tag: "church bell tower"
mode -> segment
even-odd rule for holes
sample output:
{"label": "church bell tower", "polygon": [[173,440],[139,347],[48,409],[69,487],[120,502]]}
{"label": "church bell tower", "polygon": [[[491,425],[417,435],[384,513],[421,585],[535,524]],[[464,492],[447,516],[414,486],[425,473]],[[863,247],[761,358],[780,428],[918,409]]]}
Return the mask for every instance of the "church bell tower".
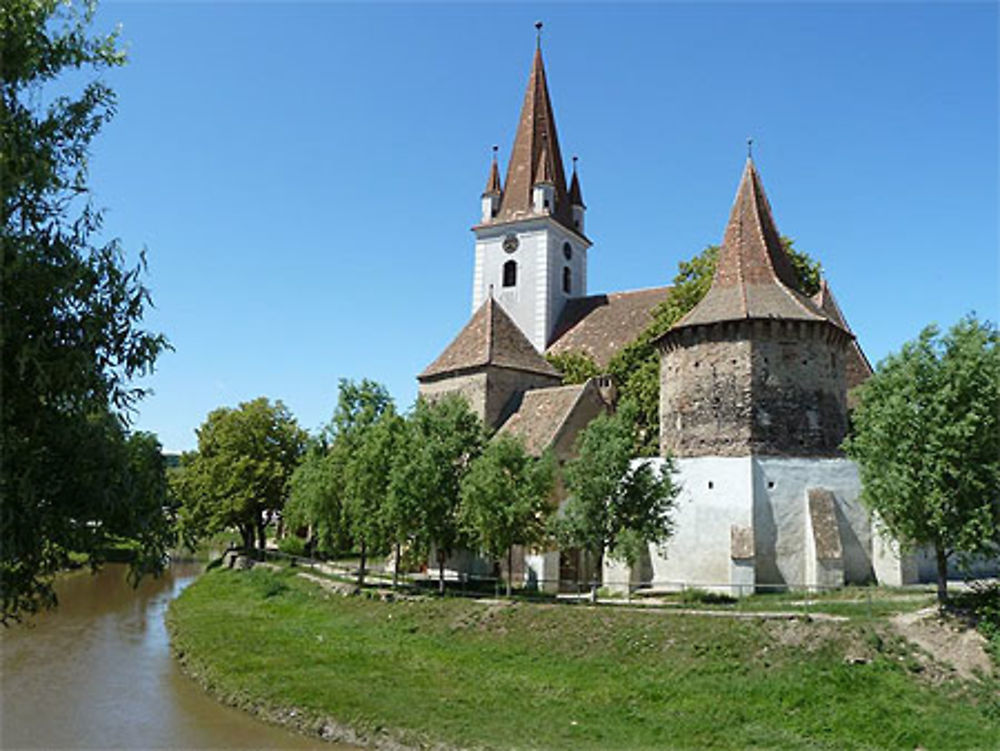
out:
{"label": "church bell tower", "polygon": [[558,319],[568,299],[587,295],[587,252],[592,244],[584,234],[584,207],[575,161],[571,184],[567,185],[539,43],[536,50],[505,179],[501,184],[495,149],[483,198],[481,222],[472,229],[476,234],[472,310],[476,312],[489,296],[498,302],[539,352],[545,352]]}

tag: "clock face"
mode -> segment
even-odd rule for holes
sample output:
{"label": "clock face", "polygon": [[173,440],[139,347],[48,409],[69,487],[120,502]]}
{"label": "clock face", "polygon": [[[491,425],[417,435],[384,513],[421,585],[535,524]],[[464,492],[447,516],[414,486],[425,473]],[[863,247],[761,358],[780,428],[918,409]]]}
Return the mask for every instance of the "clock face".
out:
{"label": "clock face", "polygon": [[504,237],[502,245],[505,252],[512,253],[517,250],[519,243],[517,236],[513,234],[509,234]]}

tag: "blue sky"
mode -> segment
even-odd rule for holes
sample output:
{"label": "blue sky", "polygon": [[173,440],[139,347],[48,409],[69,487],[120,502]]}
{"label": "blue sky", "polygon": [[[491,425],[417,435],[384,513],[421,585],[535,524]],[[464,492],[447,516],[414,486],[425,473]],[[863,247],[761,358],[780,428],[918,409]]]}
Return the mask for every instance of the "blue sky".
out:
{"label": "blue sky", "polygon": [[168,451],[195,448],[195,430],[211,409],[263,395],[286,403],[305,428],[314,429],[330,418],[339,377],[383,381],[405,409],[416,395],[415,375],[445,347],[470,314],[473,237],[491,146],[497,144],[505,167],[530,66],[536,19],[544,20],[543,50],[564,158],[578,154],[588,225],[591,293],[667,284],[680,262],[721,238],[743,164],[748,135],[780,230],[822,263],[834,292],[871,360],[876,362],[933,321],[948,326],[970,310],[998,319],[998,155],[997,6],[993,4],[553,4],[103,3],[95,27],[122,25],[131,63],[104,76],[119,94],[119,114],[99,138],[90,175],[97,205],[107,207],[106,228],[132,252],[147,246],[154,304],[146,324],[167,334],[177,351],[162,356],[136,426],[157,432]]}

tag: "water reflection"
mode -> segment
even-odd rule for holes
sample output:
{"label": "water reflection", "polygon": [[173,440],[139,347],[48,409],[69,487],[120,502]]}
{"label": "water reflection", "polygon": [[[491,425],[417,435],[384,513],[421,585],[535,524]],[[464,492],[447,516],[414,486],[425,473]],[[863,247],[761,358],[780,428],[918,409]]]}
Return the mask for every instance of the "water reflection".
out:
{"label": "water reflection", "polygon": [[35,617],[30,624],[0,630],[2,669],[0,676],[0,747],[7,749],[25,748],[220,749],[348,749],[307,738],[264,724],[239,711],[218,704],[181,673],[171,656],[163,618],[169,601],[187,586],[200,570],[197,564],[176,564],[158,580],[147,578],[134,590],[126,581],[125,566],[109,565],[94,576],[82,571],[58,582],[59,608]]}

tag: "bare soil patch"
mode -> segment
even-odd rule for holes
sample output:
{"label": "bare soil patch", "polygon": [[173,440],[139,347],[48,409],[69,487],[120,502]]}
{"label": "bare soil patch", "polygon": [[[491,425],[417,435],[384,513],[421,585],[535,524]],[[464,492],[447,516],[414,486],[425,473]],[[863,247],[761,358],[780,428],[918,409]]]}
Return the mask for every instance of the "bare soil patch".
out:
{"label": "bare soil patch", "polygon": [[954,616],[941,615],[936,607],[929,607],[910,613],[904,613],[889,619],[896,632],[933,656],[936,661],[950,665],[960,677],[968,679],[977,677],[977,675],[992,676],[992,663],[986,651],[986,639],[970,624]]}

